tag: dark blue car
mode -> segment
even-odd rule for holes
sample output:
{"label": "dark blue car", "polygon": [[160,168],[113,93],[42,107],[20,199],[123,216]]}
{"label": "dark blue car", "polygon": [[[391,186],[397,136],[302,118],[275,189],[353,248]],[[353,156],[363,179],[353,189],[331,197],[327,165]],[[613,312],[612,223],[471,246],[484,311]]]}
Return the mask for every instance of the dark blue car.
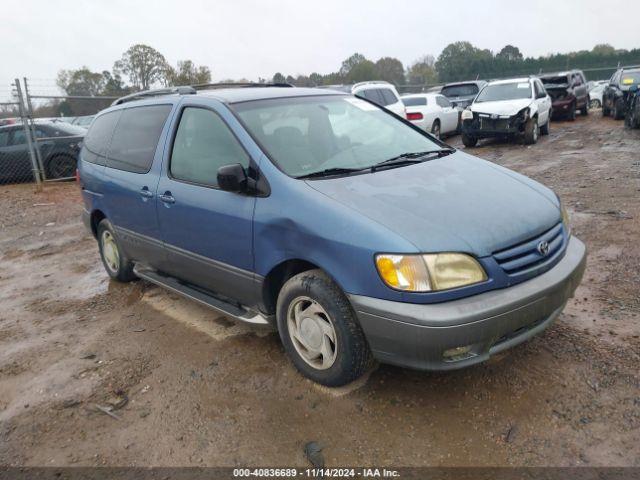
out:
{"label": "dark blue car", "polygon": [[521,175],[453,149],[381,107],[348,94],[326,90],[274,87],[199,89],[189,87],[127,96],[95,118],[82,146],[79,174],[85,208],[84,221],[97,239],[105,269],[116,280],[129,281],[139,277],[178,292],[240,320],[275,324],[290,359],[303,374],[321,384],[336,386],[353,380],[367,371],[373,360],[420,369],[443,370],[473,365],[540,332],[555,320],[579,283],[585,267],[585,246],[572,234],[559,198],[549,189]]}

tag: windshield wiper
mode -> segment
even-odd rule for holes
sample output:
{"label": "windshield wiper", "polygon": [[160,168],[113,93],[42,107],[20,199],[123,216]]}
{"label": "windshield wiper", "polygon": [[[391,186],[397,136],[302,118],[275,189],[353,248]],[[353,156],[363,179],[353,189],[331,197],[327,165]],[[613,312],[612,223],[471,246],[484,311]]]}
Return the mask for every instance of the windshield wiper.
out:
{"label": "windshield wiper", "polygon": [[329,176],[336,175],[347,174],[361,171],[366,169],[362,168],[343,168],[337,167],[335,168],[330,168],[319,171],[313,172],[295,177],[295,178],[300,179],[316,178]]}
{"label": "windshield wiper", "polygon": [[404,153],[386,160],[378,163],[370,167],[373,173],[381,168],[401,166],[410,164],[419,163],[437,158],[439,158],[452,153],[456,150],[449,148],[447,149],[442,149],[420,152]]}

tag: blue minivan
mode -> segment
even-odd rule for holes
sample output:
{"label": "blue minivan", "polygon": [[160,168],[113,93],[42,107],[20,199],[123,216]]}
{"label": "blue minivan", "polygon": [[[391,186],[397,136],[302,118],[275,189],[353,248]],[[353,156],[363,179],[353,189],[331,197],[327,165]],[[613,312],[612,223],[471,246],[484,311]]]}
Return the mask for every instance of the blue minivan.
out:
{"label": "blue minivan", "polygon": [[572,236],[567,215],[555,192],[521,175],[448,146],[384,108],[342,92],[271,85],[224,88],[183,87],[143,92],[119,99],[95,118],[85,138],[78,167],[84,205],[84,222],[96,238],[105,270],[115,280],[125,282],[141,277],[242,321],[273,324],[294,366],[307,377],[324,385],[339,386],[358,378],[376,361],[425,370],[450,370],[476,364],[545,330],[557,317],[583,277],[586,255],[584,243]]}

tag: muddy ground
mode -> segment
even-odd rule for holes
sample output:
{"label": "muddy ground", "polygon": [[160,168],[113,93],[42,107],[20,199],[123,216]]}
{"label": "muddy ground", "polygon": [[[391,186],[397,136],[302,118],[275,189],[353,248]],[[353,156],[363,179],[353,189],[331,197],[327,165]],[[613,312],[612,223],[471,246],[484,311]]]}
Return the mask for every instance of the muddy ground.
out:
{"label": "muddy ground", "polygon": [[[504,465],[610,466],[640,465],[640,134],[594,112],[588,118],[553,123],[551,134],[530,147],[515,143],[486,143],[466,151],[526,174],[552,187],[563,197],[571,214],[574,233],[586,242],[590,253],[584,281],[558,322],[542,335],[479,366],[451,373],[422,373],[386,366],[376,367],[364,381],[336,391],[322,388],[301,377],[286,359],[275,332],[236,323],[144,281],[123,285],[109,281],[100,264],[96,244],[81,226],[79,193],[76,184],[50,185],[40,194],[30,185],[0,186],[0,464],[9,465],[306,466],[303,447],[310,440],[321,442],[327,465],[449,466]],[[460,147],[459,136],[448,141]]]}

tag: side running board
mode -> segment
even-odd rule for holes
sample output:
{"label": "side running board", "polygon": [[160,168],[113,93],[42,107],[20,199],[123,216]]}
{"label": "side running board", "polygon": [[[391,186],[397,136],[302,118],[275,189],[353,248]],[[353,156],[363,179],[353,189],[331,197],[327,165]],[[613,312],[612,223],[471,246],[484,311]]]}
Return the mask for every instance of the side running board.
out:
{"label": "side running board", "polygon": [[255,324],[268,324],[270,323],[266,317],[256,312],[232,303],[227,302],[212,295],[182,283],[173,277],[167,276],[153,270],[135,265],[134,272],[138,277],[177,293],[213,309],[223,314],[244,322]]}

